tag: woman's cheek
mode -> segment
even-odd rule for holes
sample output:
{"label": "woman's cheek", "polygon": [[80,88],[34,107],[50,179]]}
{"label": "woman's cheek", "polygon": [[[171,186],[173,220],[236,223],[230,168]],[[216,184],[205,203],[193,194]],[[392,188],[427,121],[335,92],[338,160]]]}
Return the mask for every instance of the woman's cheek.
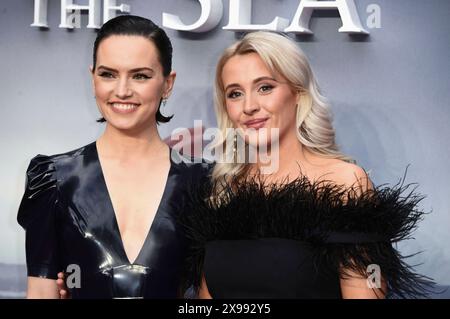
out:
{"label": "woman's cheek", "polygon": [[233,124],[237,124],[237,121],[239,117],[239,112],[236,112],[236,108],[231,105],[227,105],[227,113],[230,119],[233,123]]}

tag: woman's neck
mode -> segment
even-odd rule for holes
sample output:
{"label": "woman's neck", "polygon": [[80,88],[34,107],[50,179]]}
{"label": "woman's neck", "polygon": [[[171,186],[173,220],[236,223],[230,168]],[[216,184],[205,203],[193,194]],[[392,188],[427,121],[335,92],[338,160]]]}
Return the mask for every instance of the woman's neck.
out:
{"label": "woman's neck", "polygon": [[122,158],[129,158],[160,154],[164,148],[168,146],[162,141],[156,128],[150,128],[140,132],[131,134],[118,130],[110,125],[108,123],[104,132],[97,142],[98,147],[103,151],[103,155],[107,157]]}
{"label": "woman's neck", "polygon": [[301,143],[296,136],[286,136],[280,140],[276,150],[273,146],[268,156],[272,160],[269,165],[272,169],[266,170],[266,173],[262,170],[263,166],[267,168],[268,164],[260,161],[255,165],[255,169],[264,174],[270,174],[267,177],[272,180],[295,179],[300,175],[305,173],[306,165],[308,161],[307,154],[309,153],[305,147]]}

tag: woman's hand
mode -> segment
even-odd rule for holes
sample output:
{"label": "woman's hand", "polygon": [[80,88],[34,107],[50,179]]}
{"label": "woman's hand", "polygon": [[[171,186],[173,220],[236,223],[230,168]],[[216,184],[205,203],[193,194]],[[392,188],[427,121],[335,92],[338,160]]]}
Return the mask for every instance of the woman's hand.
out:
{"label": "woman's hand", "polygon": [[58,274],[58,278],[56,282],[57,284],[57,288],[59,293],[60,299],[68,299],[70,298],[70,294],[68,292],[67,288],[65,284],[64,278],[64,274],[65,273],[61,272],[59,273]]}

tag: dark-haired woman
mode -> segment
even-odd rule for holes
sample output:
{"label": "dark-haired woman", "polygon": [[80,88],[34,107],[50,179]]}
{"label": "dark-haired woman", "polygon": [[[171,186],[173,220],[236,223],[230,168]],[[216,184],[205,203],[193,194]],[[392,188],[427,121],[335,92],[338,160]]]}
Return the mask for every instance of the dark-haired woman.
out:
{"label": "dark-haired woman", "polygon": [[18,221],[26,230],[26,253],[28,273],[27,298],[59,298],[56,281],[58,271],[77,270],[66,274],[73,284],[68,286],[72,298],[174,298],[178,296],[180,266],[184,250],[175,220],[183,201],[181,194],[188,172],[193,171],[160,139],[156,124],[171,120],[161,114],[160,107],[170,95],[177,74],[171,70],[172,46],[165,32],[148,19],[135,16],[121,16],[106,22],[99,32],[94,47],[94,59],[91,71],[96,101],[106,127],[99,140],[73,151],[53,156],[38,155],[32,159],[27,172],[27,187],[18,212]]}

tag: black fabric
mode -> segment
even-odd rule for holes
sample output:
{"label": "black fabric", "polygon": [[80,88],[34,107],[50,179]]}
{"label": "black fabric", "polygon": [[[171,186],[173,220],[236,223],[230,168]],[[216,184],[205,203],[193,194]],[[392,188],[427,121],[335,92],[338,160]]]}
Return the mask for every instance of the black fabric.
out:
{"label": "black fabric", "polygon": [[39,155],[32,159],[27,172],[27,186],[18,212],[18,221],[26,230],[26,257],[29,276],[56,279],[58,271],[66,271],[68,265],[75,264],[79,266],[81,271],[81,288],[72,288],[71,293],[73,298],[175,298],[179,292],[180,269],[185,255],[185,245],[182,234],[176,223],[176,218],[184,209],[184,194],[186,179],[195,178],[197,166],[185,164],[180,156],[176,161],[171,156],[171,164],[166,186],[159,206],[146,239],[136,260],[131,264],[125,253],[118,226],[101,168],[95,142],[69,153],[51,156]]}
{"label": "black fabric", "polygon": [[313,247],[306,242],[280,238],[261,238],[252,240],[220,240],[208,242],[205,247],[205,255],[204,272],[209,291],[213,298],[256,298],[261,299],[268,298],[272,299],[279,298],[289,299],[296,298],[340,298],[339,280],[337,272],[331,275],[317,267],[311,262],[314,252]]}
{"label": "black fabric", "polygon": [[213,298],[340,298],[339,278],[345,278],[349,271],[358,273],[366,279],[370,273],[370,265],[378,265],[388,286],[387,297],[424,297],[432,290],[433,282],[428,278],[415,273],[395,247],[395,243],[401,240],[408,239],[425,213],[419,209],[419,202],[424,198],[409,184],[404,186],[403,181],[391,187],[383,185],[358,194],[347,187],[334,184],[330,182],[312,183],[304,176],[282,185],[270,185],[257,178],[233,184],[219,180],[223,189],[221,200],[211,197],[211,191],[216,185],[204,182],[198,187],[192,186],[187,204],[191,213],[181,215],[180,223],[185,230],[189,243],[184,279],[185,287],[193,286],[194,290],[198,291],[203,274]]}

